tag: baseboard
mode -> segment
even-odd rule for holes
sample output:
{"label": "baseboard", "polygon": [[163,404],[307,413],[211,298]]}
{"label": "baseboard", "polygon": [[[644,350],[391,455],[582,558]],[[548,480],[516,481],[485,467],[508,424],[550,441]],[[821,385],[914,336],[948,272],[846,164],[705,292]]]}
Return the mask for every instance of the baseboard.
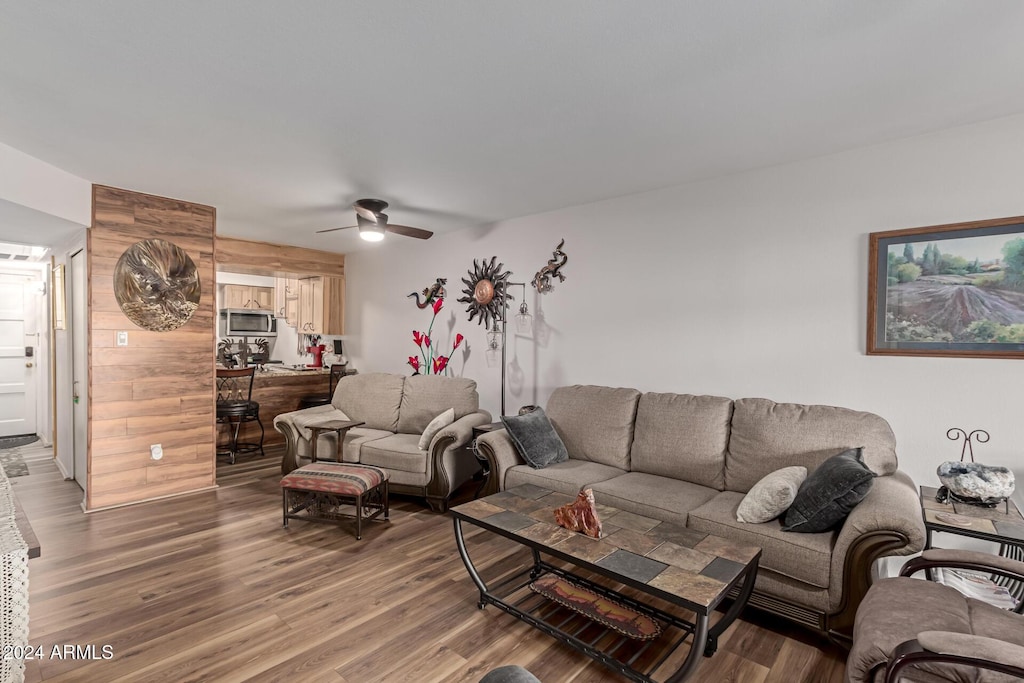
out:
{"label": "baseboard", "polygon": [[64,467],[64,465],[55,456],[54,461],[55,465],[65,481],[69,481],[74,479],[73,475],[68,472]]}
{"label": "baseboard", "polygon": [[168,494],[125,503],[86,509],[83,502],[83,511],[87,513],[92,513],[107,510],[122,508],[151,502],[201,493],[219,489],[217,484],[210,486],[183,492]]}

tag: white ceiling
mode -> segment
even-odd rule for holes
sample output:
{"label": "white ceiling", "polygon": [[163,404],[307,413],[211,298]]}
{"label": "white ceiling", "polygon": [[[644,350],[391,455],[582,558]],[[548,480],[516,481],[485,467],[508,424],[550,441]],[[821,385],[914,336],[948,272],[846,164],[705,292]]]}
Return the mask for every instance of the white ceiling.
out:
{"label": "white ceiling", "polygon": [[820,155],[1024,111],[1024,3],[1017,0],[819,0],[674,0],[354,1],[182,0],[161,3],[130,0],[0,0],[0,141],[91,181],[215,205],[221,233],[339,251],[357,248],[355,232],[314,235],[318,229],[354,224],[350,201],[366,195],[392,201],[391,220],[440,232]]}

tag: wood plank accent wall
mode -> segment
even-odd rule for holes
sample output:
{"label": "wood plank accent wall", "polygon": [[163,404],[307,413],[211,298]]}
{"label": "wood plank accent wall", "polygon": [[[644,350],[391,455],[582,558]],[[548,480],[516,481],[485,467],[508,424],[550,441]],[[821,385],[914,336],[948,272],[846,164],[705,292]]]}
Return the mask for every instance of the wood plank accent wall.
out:
{"label": "wood plank accent wall", "polygon": [[246,240],[223,236],[216,236],[216,266],[218,270],[259,275],[274,275],[280,277],[321,275],[337,277],[344,277],[344,254],[270,243]]}
{"label": "wood plank accent wall", "polygon": [[[97,185],[93,189],[93,222],[88,236],[89,283],[89,456],[86,510],[91,510],[215,487],[215,395],[214,352],[216,341],[215,283],[215,209],[207,206]],[[113,270],[120,256],[132,244],[150,238],[164,239],[184,249],[195,263],[200,275],[201,293],[200,306],[190,321],[172,332],[152,332],[136,326],[121,312],[113,292]],[[128,347],[116,347],[115,335],[118,330],[128,331]],[[149,446],[158,443],[163,446],[163,459],[151,460]]]}

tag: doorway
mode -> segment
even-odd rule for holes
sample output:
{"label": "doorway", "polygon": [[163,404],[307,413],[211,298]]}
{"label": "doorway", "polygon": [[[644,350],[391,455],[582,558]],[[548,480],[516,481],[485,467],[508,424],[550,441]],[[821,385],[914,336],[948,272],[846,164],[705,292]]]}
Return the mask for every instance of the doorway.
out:
{"label": "doorway", "polygon": [[72,350],[72,373],[73,477],[83,491],[87,491],[88,441],[88,339],[87,316],[87,272],[86,251],[80,250],[72,255],[69,262],[70,272],[69,282],[71,291],[68,300],[71,306],[70,325],[70,339]]}
{"label": "doorway", "polygon": [[36,398],[37,372],[35,354],[38,344],[32,341],[36,336],[37,326],[34,295],[31,285],[39,279],[26,273],[0,272],[0,437],[37,434],[37,411]]}

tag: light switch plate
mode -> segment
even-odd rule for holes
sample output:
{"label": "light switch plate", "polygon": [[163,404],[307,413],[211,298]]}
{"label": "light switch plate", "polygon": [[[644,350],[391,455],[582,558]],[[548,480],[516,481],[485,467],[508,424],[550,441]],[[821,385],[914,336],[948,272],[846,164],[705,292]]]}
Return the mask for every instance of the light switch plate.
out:
{"label": "light switch plate", "polygon": [[116,331],[116,345],[120,347],[128,347],[128,331]]}

